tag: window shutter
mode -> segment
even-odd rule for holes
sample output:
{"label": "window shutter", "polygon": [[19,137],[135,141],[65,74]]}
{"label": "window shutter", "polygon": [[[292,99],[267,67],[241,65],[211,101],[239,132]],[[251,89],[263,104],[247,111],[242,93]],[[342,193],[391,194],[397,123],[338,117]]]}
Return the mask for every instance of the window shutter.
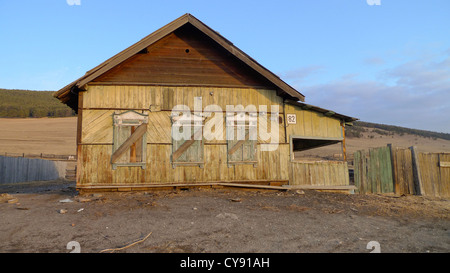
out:
{"label": "window shutter", "polygon": [[227,114],[226,128],[227,136],[227,152],[228,162],[229,166],[233,164],[253,164],[256,166],[257,162],[256,153],[257,149],[256,128],[256,113],[254,116],[252,112],[243,119],[235,118],[238,116],[233,114]]}
{"label": "window shutter", "polygon": [[113,114],[113,122],[114,126],[113,139],[113,150],[111,158],[112,167],[115,169],[119,166],[140,166],[145,169],[146,161],[146,136],[148,120],[148,115],[143,114],[133,111],[125,111],[127,112]]}
{"label": "window shutter", "polygon": [[[189,128],[190,139],[182,139],[178,140],[172,137],[172,157],[171,155],[172,163],[174,168],[179,165],[197,165],[200,167],[204,167],[204,149],[203,130],[203,126],[204,118],[196,121],[198,123],[190,122],[190,127],[183,127],[183,129]],[[174,120],[171,121],[174,122]]]}

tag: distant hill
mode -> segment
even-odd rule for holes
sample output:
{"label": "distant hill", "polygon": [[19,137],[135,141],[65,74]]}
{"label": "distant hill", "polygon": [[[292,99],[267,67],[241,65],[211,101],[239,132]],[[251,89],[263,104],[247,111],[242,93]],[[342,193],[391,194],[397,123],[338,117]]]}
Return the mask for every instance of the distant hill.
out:
{"label": "distant hill", "polygon": [[[373,132],[372,136],[375,137],[375,134],[388,136],[392,136],[396,134],[400,136],[407,134],[419,136],[436,140],[438,138],[448,140],[450,140],[450,133],[442,133],[430,131],[415,129],[408,128],[397,126],[381,124],[359,121],[355,121],[357,122],[353,122],[353,126],[346,127],[346,136],[352,138],[358,138],[362,137],[365,132],[370,137]],[[367,128],[371,128],[370,130]]]}
{"label": "distant hill", "polygon": [[22,90],[0,89],[0,118],[21,118],[60,117],[65,117],[74,116],[75,114],[73,110],[52,96],[53,91],[36,91]]}

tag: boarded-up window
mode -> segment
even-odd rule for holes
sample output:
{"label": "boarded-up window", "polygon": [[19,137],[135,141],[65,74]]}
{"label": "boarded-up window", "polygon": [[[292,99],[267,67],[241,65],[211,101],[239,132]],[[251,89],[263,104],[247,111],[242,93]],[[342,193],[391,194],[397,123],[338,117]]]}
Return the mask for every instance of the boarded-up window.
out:
{"label": "boarded-up window", "polygon": [[196,116],[193,114],[189,113],[187,117],[172,117],[172,154],[171,159],[174,168],[180,165],[197,165],[200,167],[204,167],[204,157],[203,153],[204,147],[203,131],[204,121],[203,117]]}
{"label": "boarded-up window", "polygon": [[236,164],[254,164],[255,167],[257,163],[257,158],[256,154],[257,148],[257,120],[256,113],[251,113],[247,115],[243,113],[233,114],[235,113],[227,113],[226,122],[227,144],[227,156],[229,165]]}
{"label": "boarded-up window", "polygon": [[144,170],[146,162],[146,135],[148,119],[148,116],[134,111],[127,111],[122,113],[115,113],[113,116],[114,131],[113,136],[113,152],[111,158],[112,167],[115,169],[119,166],[141,166]]}

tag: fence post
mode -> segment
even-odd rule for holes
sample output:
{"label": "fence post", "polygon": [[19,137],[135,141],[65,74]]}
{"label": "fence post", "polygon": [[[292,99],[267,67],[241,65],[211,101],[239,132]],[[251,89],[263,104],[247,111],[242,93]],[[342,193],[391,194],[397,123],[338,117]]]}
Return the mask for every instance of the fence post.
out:
{"label": "fence post", "polygon": [[395,184],[394,183],[393,164],[393,160],[390,149],[389,147],[383,147],[382,150],[384,161],[385,161],[382,168],[384,169],[384,173],[383,190],[384,193],[393,193],[395,192],[394,188]]}
{"label": "fence post", "polygon": [[357,188],[357,190],[356,188],[357,193],[362,193],[361,180],[361,169],[360,165],[361,159],[361,155],[360,151],[355,151],[357,152],[354,152],[353,160],[354,174],[354,183]]}
{"label": "fence post", "polygon": [[411,151],[412,158],[413,176],[414,187],[416,195],[423,195],[425,194],[423,190],[421,178],[420,165],[418,158],[417,151],[415,146],[408,147]]}
{"label": "fence post", "polygon": [[354,171],[355,187],[357,183],[358,190],[360,194],[364,194],[370,192],[367,181],[368,181],[367,168],[366,154],[364,150],[360,150],[354,153]]}

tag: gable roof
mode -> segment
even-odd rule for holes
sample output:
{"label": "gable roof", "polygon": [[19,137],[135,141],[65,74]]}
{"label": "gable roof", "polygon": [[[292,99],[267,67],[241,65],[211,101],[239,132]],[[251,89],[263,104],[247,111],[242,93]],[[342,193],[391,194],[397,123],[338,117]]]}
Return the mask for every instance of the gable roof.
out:
{"label": "gable roof", "polygon": [[71,107],[76,110],[78,102],[76,94],[79,90],[85,90],[85,86],[89,83],[110,70],[156,42],[186,24],[190,24],[205,34],[219,45],[229,52],[234,56],[257,72],[277,87],[278,87],[280,92],[286,94],[289,98],[304,101],[305,96],[286,83],[273,73],[264,67],[238,48],[225,38],[193,16],[187,13],[147,36],[138,42],[112,57],[90,70],[83,76],[54,93],[54,96]]}

